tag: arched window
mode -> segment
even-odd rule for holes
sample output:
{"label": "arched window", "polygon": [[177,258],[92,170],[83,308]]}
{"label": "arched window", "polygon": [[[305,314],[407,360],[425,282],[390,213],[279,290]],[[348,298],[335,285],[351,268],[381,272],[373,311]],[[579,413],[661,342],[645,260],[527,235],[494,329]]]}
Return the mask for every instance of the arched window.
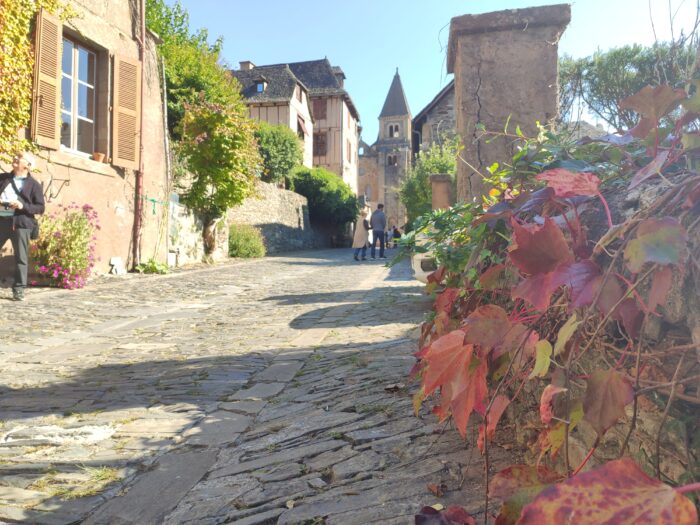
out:
{"label": "arched window", "polygon": [[398,138],[399,136],[399,124],[389,124],[388,129],[388,134],[389,138]]}
{"label": "arched window", "polygon": [[387,166],[397,166],[398,164],[398,160],[397,155],[393,154],[389,154],[391,155],[387,155]]}

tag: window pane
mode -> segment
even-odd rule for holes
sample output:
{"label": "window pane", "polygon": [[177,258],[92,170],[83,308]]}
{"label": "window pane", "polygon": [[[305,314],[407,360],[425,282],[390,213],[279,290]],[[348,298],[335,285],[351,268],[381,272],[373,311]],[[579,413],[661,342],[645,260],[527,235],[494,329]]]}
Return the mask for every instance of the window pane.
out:
{"label": "window pane", "polygon": [[70,41],[63,39],[62,66],[62,71],[68,75],[72,75],[72,63],[73,49],[73,45]]}
{"label": "window pane", "polygon": [[95,58],[94,54],[81,47],[78,47],[78,78],[82,81],[94,85],[95,71]]}
{"label": "window pane", "polygon": [[71,146],[71,119],[70,114],[62,113],[61,132],[61,144],[69,149]]}
{"label": "window pane", "polygon": [[82,84],[78,84],[78,98],[77,102],[78,116],[94,120],[94,89]]}
{"label": "window pane", "polygon": [[72,83],[71,78],[63,77],[61,81],[61,91],[62,109],[71,113],[72,109],[72,88],[71,90]]}
{"label": "window pane", "polygon": [[91,154],[94,150],[94,124],[80,119],[78,119],[77,124],[78,129],[77,144],[77,149],[82,152]]}

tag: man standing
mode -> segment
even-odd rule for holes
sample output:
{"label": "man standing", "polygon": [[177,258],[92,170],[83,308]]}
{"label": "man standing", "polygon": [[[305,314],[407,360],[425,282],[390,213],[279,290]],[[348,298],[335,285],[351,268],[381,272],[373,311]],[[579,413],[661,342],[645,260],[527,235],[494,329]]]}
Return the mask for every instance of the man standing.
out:
{"label": "man standing", "polygon": [[36,223],[35,215],[43,213],[45,208],[44,199],[41,186],[37,180],[30,176],[29,170],[35,166],[36,162],[31,153],[23,152],[15,155],[12,165],[12,172],[0,174],[0,249],[9,238],[12,244],[15,260],[15,276],[13,288],[13,299],[17,301],[24,301],[24,291],[27,285],[28,265],[28,250],[31,233]]}
{"label": "man standing", "polygon": [[375,259],[377,239],[379,240],[380,246],[379,258],[387,258],[384,254],[385,246],[385,240],[386,218],[384,211],[383,212],[384,205],[380,203],[377,207],[377,210],[371,215],[370,224],[373,233],[373,237],[371,251],[371,258]]}

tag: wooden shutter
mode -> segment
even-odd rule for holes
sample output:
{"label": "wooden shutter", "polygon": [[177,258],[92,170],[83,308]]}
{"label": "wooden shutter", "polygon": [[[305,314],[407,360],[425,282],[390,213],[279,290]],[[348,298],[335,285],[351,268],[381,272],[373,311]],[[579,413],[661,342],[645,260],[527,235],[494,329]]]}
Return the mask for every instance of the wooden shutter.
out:
{"label": "wooden shutter", "polygon": [[61,69],[62,35],[62,24],[60,20],[41,9],[37,17],[35,48],[36,52],[35,63],[32,107],[31,130],[32,139],[38,144],[50,149],[58,149],[60,145],[60,91]]}
{"label": "wooden shutter", "polygon": [[133,169],[139,169],[140,142],[141,136],[140,130],[141,92],[141,63],[136,60],[118,56],[114,56],[114,80],[113,93],[114,99],[112,121],[112,164],[116,166]]}

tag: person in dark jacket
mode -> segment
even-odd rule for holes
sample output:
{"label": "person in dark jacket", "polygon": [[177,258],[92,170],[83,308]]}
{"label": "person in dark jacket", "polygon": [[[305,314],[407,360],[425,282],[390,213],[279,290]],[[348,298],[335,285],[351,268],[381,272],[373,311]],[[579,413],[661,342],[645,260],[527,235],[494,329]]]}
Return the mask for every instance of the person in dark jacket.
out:
{"label": "person in dark jacket", "polygon": [[34,156],[26,152],[15,154],[12,165],[12,172],[0,174],[0,248],[11,239],[15,260],[15,276],[13,288],[13,299],[17,301],[24,301],[24,291],[27,285],[29,250],[29,242],[32,230],[36,224],[35,216],[44,212],[45,206],[42,188],[39,182],[31,176],[30,170],[36,163]]}
{"label": "person in dark jacket", "polygon": [[380,203],[372,214],[370,220],[370,225],[372,230],[373,238],[371,248],[371,258],[376,259],[376,248],[377,242],[378,240],[380,245],[379,256],[381,258],[387,258],[384,254],[385,248],[385,240],[386,216],[383,210],[384,209],[384,205]]}

